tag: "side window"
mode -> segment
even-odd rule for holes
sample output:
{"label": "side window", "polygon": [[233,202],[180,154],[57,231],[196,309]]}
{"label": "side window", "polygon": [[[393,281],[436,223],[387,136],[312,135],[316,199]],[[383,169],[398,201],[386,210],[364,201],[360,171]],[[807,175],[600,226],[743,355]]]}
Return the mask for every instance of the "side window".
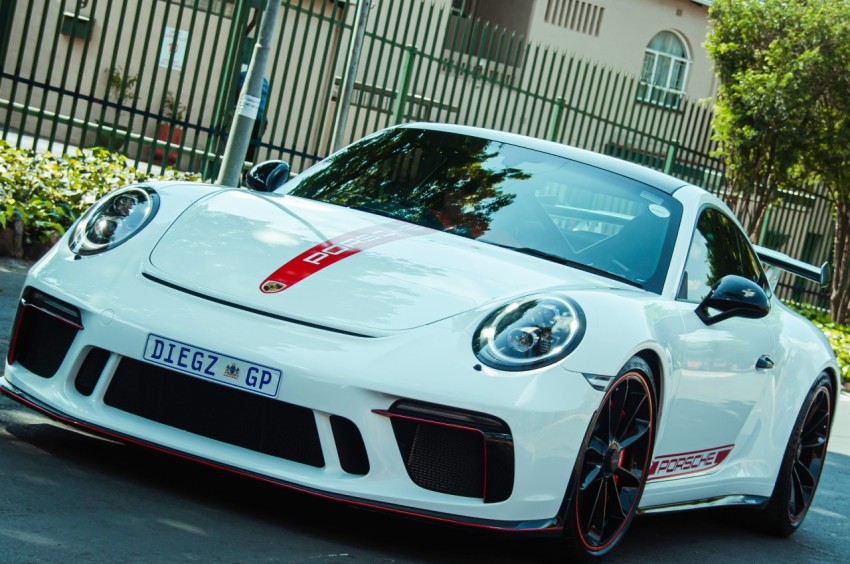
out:
{"label": "side window", "polygon": [[742,259],[742,270],[740,275],[760,285],[764,289],[768,289],[763,282],[761,264],[758,258],[754,252],[745,235],[732,223],[732,227],[735,231],[739,244],[740,251]]}
{"label": "side window", "polygon": [[749,279],[757,283],[761,283],[761,272],[757,258],[753,253],[744,236],[732,220],[722,212],[714,208],[706,208],[699,218],[688,255],[683,282],[679,297],[688,301],[698,303],[707,295],[713,285],[721,278],[729,274],[735,274]]}

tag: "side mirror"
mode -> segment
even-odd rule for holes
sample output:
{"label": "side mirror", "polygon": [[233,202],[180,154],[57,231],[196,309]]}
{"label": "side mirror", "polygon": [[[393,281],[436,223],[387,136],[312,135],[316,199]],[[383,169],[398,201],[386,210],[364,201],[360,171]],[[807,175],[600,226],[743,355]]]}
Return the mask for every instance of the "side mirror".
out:
{"label": "side mirror", "polygon": [[[697,316],[707,325],[711,325],[732,317],[759,318],[766,316],[770,310],[770,304],[767,295],[759,285],[748,279],[735,275],[727,275],[722,278],[714,285],[709,293],[696,309]],[[708,309],[716,310],[720,313],[711,314]]]}
{"label": "side mirror", "polygon": [[272,192],[281,186],[289,179],[290,173],[290,167],[286,162],[278,160],[270,160],[259,163],[251,168],[246,175],[245,182],[248,188],[255,191],[266,192]]}

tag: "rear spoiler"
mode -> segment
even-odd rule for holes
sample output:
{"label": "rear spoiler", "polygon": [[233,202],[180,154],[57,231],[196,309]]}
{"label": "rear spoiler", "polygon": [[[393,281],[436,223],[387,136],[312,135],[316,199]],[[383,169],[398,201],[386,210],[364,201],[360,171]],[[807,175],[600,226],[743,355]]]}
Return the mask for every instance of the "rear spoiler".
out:
{"label": "rear spoiler", "polygon": [[801,277],[818,283],[822,286],[827,286],[831,279],[831,266],[825,262],[820,268],[792,258],[784,253],[763,247],[754,244],[753,248],[764,266],[771,288],[775,289],[782,270]]}

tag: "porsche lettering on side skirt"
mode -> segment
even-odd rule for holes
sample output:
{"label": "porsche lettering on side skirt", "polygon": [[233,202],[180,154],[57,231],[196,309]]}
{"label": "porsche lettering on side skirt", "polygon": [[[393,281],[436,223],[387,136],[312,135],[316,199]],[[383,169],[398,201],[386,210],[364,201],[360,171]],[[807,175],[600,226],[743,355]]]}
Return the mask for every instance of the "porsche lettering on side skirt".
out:
{"label": "porsche lettering on side skirt", "polygon": [[654,459],[650,467],[648,480],[656,480],[680,476],[703,471],[716,467],[727,458],[734,445],[728,445],[719,447],[697,451],[661,456]]}
{"label": "porsche lettering on side skirt", "polygon": [[276,397],[280,385],[281,370],[219,353],[156,335],[150,334],[147,340],[144,353],[144,359],[155,364],[201,378],[269,397]]}

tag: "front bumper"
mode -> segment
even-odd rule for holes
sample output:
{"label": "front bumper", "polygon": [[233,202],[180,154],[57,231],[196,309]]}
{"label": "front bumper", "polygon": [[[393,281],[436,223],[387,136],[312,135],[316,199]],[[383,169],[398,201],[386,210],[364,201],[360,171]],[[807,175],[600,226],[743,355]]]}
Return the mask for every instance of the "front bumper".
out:
{"label": "front bumper", "polygon": [[[204,300],[152,281],[137,272],[126,272],[121,284],[106,285],[93,293],[85,269],[95,270],[95,261],[55,258],[34,268],[26,284],[79,311],[79,324],[49,377],[19,354],[27,346],[21,339],[20,318],[1,390],[16,400],[68,424],[299,490],[357,505],[441,521],[509,531],[559,531],[559,515],[578,449],[599,396],[582,377],[557,366],[528,373],[503,374],[476,367],[466,327],[450,320],[388,337],[364,338],[286,322]],[[273,409],[293,406],[301,422],[306,418],[316,451],[305,458],[287,455],[285,446],[256,447],[283,436],[291,446],[305,442],[303,425],[286,417],[258,418],[255,413],[267,404],[235,403],[216,397],[220,385],[204,382],[213,392],[196,393],[194,376],[153,373],[160,369],[141,361],[146,339],[151,332],[280,368],[284,378]],[[422,476],[422,472],[455,472],[465,464],[457,461],[468,445],[482,445],[491,464],[482,464],[483,492],[456,477]],[[510,439],[511,482],[505,495],[486,495],[502,465],[495,451]],[[448,464],[427,463],[411,473],[413,442],[419,441],[419,461],[445,447],[441,456]],[[225,428],[216,435],[193,427],[199,417],[209,417],[212,405],[220,415],[215,423]],[[169,383],[157,398],[138,398],[139,389],[158,379]],[[434,432],[417,439],[415,425],[421,417]],[[435,406],[436,414],[411,413],[409,407]],[[482,414],[478,421],[452,420],[458,414]],[[181,378],[190,380],[189,393],[172,386]],[[339,444],[351,443],[361,439],[353,455]],[[136,367],[135,380],[127,384],[127,367]],[[503,422],[505,428],[489,427],[487,421]],[[447,443],[463,437],[452,450]]]}

